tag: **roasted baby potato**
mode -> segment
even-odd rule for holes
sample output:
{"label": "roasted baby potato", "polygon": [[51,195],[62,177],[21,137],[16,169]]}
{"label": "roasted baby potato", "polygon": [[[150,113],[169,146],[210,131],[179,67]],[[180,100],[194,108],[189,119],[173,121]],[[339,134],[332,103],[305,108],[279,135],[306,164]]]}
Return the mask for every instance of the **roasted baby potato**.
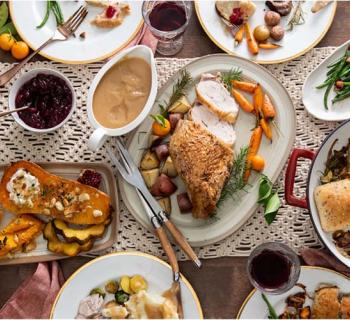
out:
{"label": "roasted baby potato", "polygon": [[177,172],[174,165],[172,160],[170,156],[168,156],[162,167],[161,172],[161,173],[165,174],[170,177],[175,177],[177,176]]}
{"label": "roasted baby potato", "polygon": [[155,153],[150,151],[151,150],[147,150],[147,151],[143,156],[141,161],[140,166],[142,170],[147,170],[154,169],[159,167],[160,162]]}
{"label": "roasted baby potato", "polygon": [[174,104],[169,107],[168,111],[171,113],[181,113],[185,114],[186,113],[191,109],[191,105],[187,99],[186,96],[182,96],[179,100],[177,100]]}
{"label": "roasted baby potato", "polygon": [[154,146],[154,150],[157,156],[160,161],[164,161],[169,155],[169,148],[168,144],[161,144],[155,147]]}
{"label": "roasted baby potato", "polygon": [[147,290],[148,286],[147,281],[140,275],[134,275],[130,280],[130,288],[132,292],[137,293],[142,290]]}
{"label": "roasted baby potato", "polygon": [[78,229],[70,228],[65,222],[61,220],[56,219],[52,221],[56,232],[62,235],[67,242],[77,242],[82,245],[89,241],[90,239],[94,238],[98,238],[102,237],[106,229],[106,224],[101,224],[90,226],[84,229]]}
{"label": "roasted baby potato", "polygon": [[157,167],[156,169],[146,170],[142,170],[141,173],[145,182],[146,186],[149,188],[151,188],[155,182],[160,173],[160,171]]}
{"label": "roasted baby potato", "polygon": [[177,189],[177,187],[168,176],[162,173],[160,176],[158,176],[150,191],[153,196],[166,197],[167,197],[174,193]]}
{"label": "roasted baby potato", "polygon": [[171,213],[171,201],[169,197],[165,197],[167,198],[162,198],[157,200],[157,201],[161,207],[166,213],[170,215]]}
{"label": "roasted baby potato", "polygon": [[92,248],[94,241],[91,239],[82,245],[76,242],[68,243],[61,241],[58,237],[56,233],[52,222],[48,222],[45,227],[43,234],[44,237],[47,241],[47,249],[52,252],[61,254],[69,256],[74,256],[78,255],[81,251],[88,251]]}
{"label": "roasted baby potato", "polygon": [[163,138],[156,135],[150,134],[148,140],[148,144],[149,148],[151,148],[155,147],[160,144]]}

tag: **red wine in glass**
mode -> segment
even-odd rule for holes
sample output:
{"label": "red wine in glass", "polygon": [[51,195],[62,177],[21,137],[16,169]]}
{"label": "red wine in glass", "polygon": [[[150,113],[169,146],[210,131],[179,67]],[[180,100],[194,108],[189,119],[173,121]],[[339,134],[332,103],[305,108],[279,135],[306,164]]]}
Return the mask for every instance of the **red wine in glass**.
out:
{"label": "red wine in glass", "polygon": [[183,7],[174,2],[168,1],[160,2],[154,6],[152,10],[149,15],[149,19],[151,26],[160,31],[173,31],[178,29],[186,23],[187,19],[186,13]]}

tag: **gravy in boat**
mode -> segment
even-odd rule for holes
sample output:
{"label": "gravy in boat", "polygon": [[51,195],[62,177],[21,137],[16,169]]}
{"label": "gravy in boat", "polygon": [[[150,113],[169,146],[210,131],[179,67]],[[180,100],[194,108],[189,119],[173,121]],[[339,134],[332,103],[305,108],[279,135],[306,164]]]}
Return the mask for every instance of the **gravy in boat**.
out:
{"label": "gravy in boat", "polygon": [[151,87],[151,67],[143,58],[131,57],[123,59],[110,68],[102,78],[95,91],[93,98],[93,112],[96,119],[103,127],[114,129],[123,127],[135,119],[140,113],[144,107],[149,96]]}

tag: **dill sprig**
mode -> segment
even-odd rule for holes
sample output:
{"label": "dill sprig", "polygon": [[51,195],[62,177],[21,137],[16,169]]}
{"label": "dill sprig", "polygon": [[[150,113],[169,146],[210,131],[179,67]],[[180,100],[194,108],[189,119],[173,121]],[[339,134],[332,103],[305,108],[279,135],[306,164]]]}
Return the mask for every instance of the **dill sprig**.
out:
{"label": "dill sprig", "polygon": [[238,191],[243,190],[246,185],[246,183],[244,179],[244,175],[246,167],[246,160],[248,152],[249,146],[245,146],[240,149],[239,153],[233,163],[233,166],[229,178],[222,191],[219,199],[216,205],[218,209],[228,197],[234,198],[234,196]]}
{"label": "dill sprig", "polygon": [[164,101],[164,102],[159,104],[160,112],[163,117],[167,117],[169,107],[186,94],[187,89],[192,85],[193,81],[191,74],[185,69],[183,70],[182,70],[179,78],[175,84],[172,89],[172,93],[168,101]]}
{"label": "dill sprig", "polygon": [[293,12],[292,13],[291,17],[287,24],[286,30],[288,31],[292,31],[295,26],[304,24],[305,22],[305,13],[302,7],[305,1],[303,0],[301,1],[297,1],[297,3]]}
{"label": "dill sprig", "polygon": [[221,79],[225,86],[229,91],[231,91],[232,85],[232,81],[235,80],[241,80],[242,72],[239,68],[234,68],[236,69],[231,69],[230,71],[221,73]]}

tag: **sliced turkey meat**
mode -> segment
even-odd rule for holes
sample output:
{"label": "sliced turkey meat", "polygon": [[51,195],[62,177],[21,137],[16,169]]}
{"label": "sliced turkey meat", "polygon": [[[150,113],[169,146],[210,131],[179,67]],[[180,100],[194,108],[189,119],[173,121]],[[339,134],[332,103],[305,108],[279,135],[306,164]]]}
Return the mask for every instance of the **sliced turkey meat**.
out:
{"label": "sliced turkey meat", "polygon": [[189,115],[191,120],[199,124],[205,128],[218,138],[229,145],[233,145],[236,139],[236,135],[232,125],[225,121],[220,120],[217,115],[210,111],[209,109],[202,105],[197,103],[191,110]]}
{"label": "sliced turkey meat", "polygon": [[234,123],[236,120],[238,112],[238,106],[236,102],[221,82],[214,75],[212,79],[206,74],[198,84],[197,83],[196,90],[197,98],[199,102],[207,107],[221,119],[230,123]]}

